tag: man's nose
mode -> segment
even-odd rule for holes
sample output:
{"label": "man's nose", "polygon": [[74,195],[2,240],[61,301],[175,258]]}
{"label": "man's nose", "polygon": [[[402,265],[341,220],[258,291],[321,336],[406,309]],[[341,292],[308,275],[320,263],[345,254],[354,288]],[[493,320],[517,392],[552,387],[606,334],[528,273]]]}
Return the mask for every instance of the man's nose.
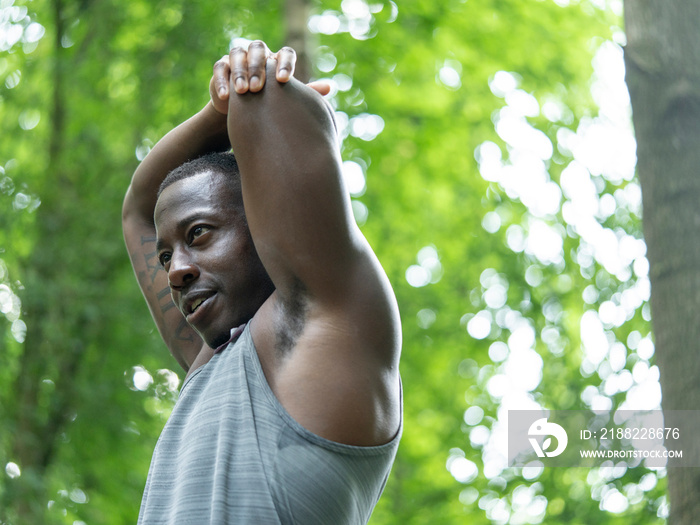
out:
{"label": "man's nose", "polygon": [[175,290],[179,290],[189,285],[199,277],[199,271],[197,266],[190,256],[185,253],[181,252],[172,254],[168,274],[168,278],[171,289]]}

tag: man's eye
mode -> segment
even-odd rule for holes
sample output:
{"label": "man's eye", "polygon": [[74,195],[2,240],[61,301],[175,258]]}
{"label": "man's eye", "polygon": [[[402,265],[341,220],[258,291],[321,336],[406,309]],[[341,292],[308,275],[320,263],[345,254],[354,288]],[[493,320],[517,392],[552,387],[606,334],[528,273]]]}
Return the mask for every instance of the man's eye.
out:
{"label": "man's eye", "polygon": [[191,230],[191,234],[190,235],[192,239],[195,239],[200,236],[208,232],[210,229],[209,227],[200,225],[201,226],[196,226]]}
{"label": "man's eye", "polygon": [[165,267],[167,263],[169,263],[171,258],[171,254],[167,252],[163,252],[163,253],[159,255],[159,261],[161,265],[161,266]]}

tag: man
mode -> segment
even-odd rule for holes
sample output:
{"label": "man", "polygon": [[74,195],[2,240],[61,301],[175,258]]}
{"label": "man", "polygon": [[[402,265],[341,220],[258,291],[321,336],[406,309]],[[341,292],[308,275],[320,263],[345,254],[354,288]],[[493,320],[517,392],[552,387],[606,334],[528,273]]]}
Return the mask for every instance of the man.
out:
{"label": "man", "polygon": [[[289,47],[272,56],[263,42],[252,42],[248,50],[237,48],[214,66],[208,106],[167,134],[138,166],[124,200],[123,230],[135,273],[161,335],[187,375],[177,403],[154,452],[139,519],[139,524],[353,524],[366,522],[384,486],[396,452],[401,428],[401,389],[398,368],[401,340],[399,315],[392,289],[377,259],[353,220],[348,194],[343,184],[339,148],[331,110],[320,95],[329,89],[321,85],[305,86],[292,78],[295,56]],[[238,165],[229,154],[210,155],[185,165],[192,159],[233,148]]]}

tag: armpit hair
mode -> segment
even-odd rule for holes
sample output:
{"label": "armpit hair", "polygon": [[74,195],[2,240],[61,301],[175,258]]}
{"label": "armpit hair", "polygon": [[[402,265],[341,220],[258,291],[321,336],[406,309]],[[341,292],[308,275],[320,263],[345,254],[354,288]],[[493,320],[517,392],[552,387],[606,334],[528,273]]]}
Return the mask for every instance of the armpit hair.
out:
{"label": "armpit hair", "polygon": [[278,313],[280,317],[279,328],[276,336],[277,342],[277,351],[283,355],[290,351],[295,345],[305,326],[308,310],[308,292],[304,284],[299,279],[294,278],[292,289],[288,297],[278,302]]}

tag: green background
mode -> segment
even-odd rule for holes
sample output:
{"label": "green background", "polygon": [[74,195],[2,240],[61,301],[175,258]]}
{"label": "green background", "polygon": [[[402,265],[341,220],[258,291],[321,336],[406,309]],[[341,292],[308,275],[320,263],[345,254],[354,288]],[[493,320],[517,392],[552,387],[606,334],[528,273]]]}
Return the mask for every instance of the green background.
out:
{"label": "green background", "polygon": [[[622,71],[606,76],[593,57],[615,56],[624,40],[620,1],[578,0],[323,1],[312,3],[311,38],[315,76],[333,79],[336,88],[331,98],[343,134],[343,158],[360,166],[367,186],[353,195],[358,221],[388,273],[398,296],[403,324],[404,436],[392,476],[372,519],[372,524],[601,523],[662,523],[667,512],[665,472],[641,468],[555,469],[504,467],[503,434],[506,408],[586,409],[598,403],[615,408],[657,384],[647,300],[644,252],[632,241],[641,239],[638,182],[609,164],[587,162],[586,149],[600,147],[605,138],[586,146],[593,125],[609,125],[616,108],[605,107],[606,94],[620,87]],[[199,2],[142,0],[0,0],[0,435],[0,523],[134,524],[153,447],[176,396],[180,372],[159,338],[133,276],[120,233],[121,200],[137,162],[164,133],[205,105],[211,68],[234,38],[263,38],[273,50],[284,44],[285,4],[279,1]],[[568,213],[586,202],[595,228],[587,230]],[[636,246],[635,259],[613,258],[602,247]],[[570,188],[572,177],[588,188],[587,201]],[[622,103],[617,120],[629,128],[629,109]],[[597,237],[616,241],[596,246]]]}

